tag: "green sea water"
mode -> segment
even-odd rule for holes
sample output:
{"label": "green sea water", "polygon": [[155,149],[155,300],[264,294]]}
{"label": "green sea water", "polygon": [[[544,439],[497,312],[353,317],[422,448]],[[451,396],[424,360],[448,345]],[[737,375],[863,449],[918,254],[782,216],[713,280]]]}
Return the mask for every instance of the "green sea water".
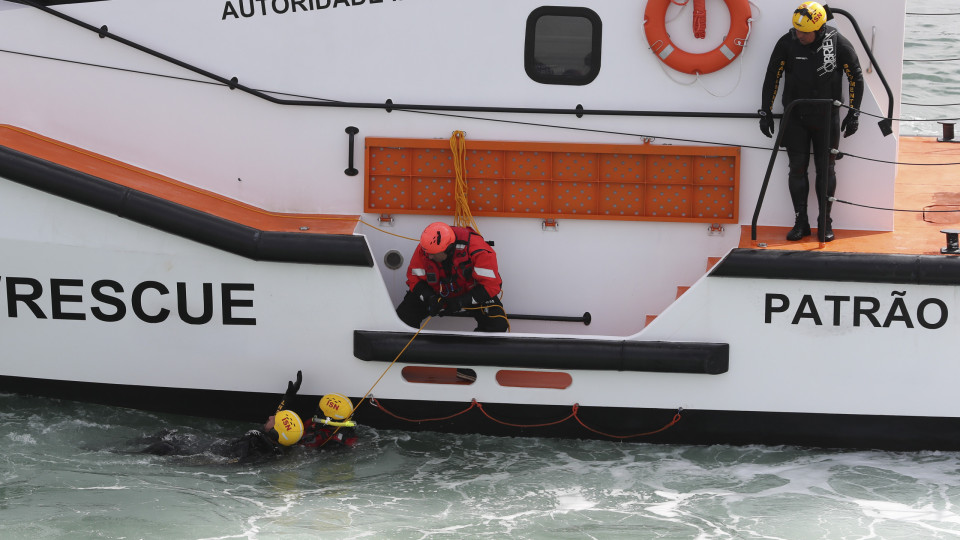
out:
{"label": "green sea water", "polygon": [[163,429],[176,429],[182,437],[230,438],[250,428],[248,424],[140,412],[126,409],[12,395],[0,395],[0,538],[380,538],[403,539],[508,538],[577,539],[639,538],[652,539],[960,538],[960,454],[935,452],[909,453],[811,450],[791,447],[684,446],[383,431],[361,428],[359,446],[345,452],[296,449],[282,458],[256,465],[237,465],[211,455],[180,457],[143,455],[137,439]]}

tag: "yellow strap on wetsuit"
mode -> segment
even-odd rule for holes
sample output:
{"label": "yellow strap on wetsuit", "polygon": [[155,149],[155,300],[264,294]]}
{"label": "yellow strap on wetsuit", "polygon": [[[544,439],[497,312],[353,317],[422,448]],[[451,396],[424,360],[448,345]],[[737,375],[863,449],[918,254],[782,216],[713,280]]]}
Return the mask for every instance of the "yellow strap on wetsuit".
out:
{"label": "yellow strap on wetsuit", "polygon": [[345,427],[355,427],[356,423],[351,420],[337,421],[326,418],[322,420],[314,416],[313,422],[320,425],[331,426],[340,428]]}

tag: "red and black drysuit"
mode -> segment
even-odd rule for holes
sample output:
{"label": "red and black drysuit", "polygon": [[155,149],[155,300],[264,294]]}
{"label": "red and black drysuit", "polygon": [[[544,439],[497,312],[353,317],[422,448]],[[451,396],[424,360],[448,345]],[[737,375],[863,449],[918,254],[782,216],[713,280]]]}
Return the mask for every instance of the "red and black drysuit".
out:
{"label": "red and black drysuit", "polygon": [[[782,100],[784,107],[799,99],[829,99],[844,102],[843,77],[848,80],[848,103],[850,107],[844,120],[845,137],[857,131],[859,110],[863,98],[864,82],[858,58],[852,44],[835,29],[825,25],[818,32],[812,44],[804,45],[797,39],[796,30],[792,29],[782,36],[775,46],[771,55],[763,84],[761,110],[769,115],[775,103],[781,77],[785,75]],[[781,127],[785,126],[782,145],[786,148],[789,162],[789,191],[798,222],[807,223],[807,202],[809,191],[808,168],[812,146],[816,171],[815,188],[819,202],[834,196],[836,185],[835,165],[836,157],[829,149],[838,149],[841,129],[839,117],[839,108],[831,105],[805,104],[794,107],[792,117],[781,122]],[[820,207],[821,217],[830,225],[829,211],[832,204],[828,200],[825,207]],[[829,117],[830,131],[826,141],[823,132]],[[826,162],[826,170],[822,170],[824,158]]]}
{"label": "red and black drysuit", "polygon": [[509,327],[502,304],[497,297],[501,290],[502,282],[499,273],[496,254],[491,246],[470,227],[451,227],[455,235],[455,241],[446,249],[447,258],[441,263],[431,260],[420,245],[416,249],[407,270],[408,291],[397,310],[398,317],[407,325],[417,328],[428,315],[441,315],[466,309],[478,323],[475,331],[492,332],[505,332]]}
{"label": "red and black drysuit", "polygon": [[354,447],[359,440],[353,428],[339,428],[314,422],[311,418],[304,420],[304,433],[297,445],[309,447],[313,448]]}

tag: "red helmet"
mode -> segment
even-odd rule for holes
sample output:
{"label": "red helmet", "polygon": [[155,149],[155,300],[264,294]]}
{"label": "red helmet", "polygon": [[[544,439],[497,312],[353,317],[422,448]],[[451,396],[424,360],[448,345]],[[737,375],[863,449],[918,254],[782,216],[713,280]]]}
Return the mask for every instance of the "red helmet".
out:
{"label": "red helmet", "polygon": [[420,245],[427,254],[435,254],[443,252],[455,241],[455,234],[452,228],[447,224],[440,222],[435,222],[426,227],[421,236]]}

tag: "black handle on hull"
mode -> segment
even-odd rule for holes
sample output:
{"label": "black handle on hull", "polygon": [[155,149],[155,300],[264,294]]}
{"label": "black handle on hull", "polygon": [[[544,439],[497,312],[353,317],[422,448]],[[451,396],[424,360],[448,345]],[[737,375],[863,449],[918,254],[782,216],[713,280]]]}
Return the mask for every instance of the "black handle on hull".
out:
{"label": "black handle on hull", "polygon": [[[580,322],[588,326],[592,321],[592,317],[589,312],[585,312],[582,316],[577,317],[571,316],[558,316],[540,315],[518,314],[506,314],[507,318],[513,320],[530,320],[560,322]],[[469,312],[459,312],[443,314],[442,316],[465,317],[472,317]]]}
{"label": "black handle on hull", "polygon": [[348,164],[348,168],[344,171],[347,176],[356,176],[359,171],[354,166],[355,137],[359,130],[355,126],[350,126],[345,129],[345,131],[349,136]]}

